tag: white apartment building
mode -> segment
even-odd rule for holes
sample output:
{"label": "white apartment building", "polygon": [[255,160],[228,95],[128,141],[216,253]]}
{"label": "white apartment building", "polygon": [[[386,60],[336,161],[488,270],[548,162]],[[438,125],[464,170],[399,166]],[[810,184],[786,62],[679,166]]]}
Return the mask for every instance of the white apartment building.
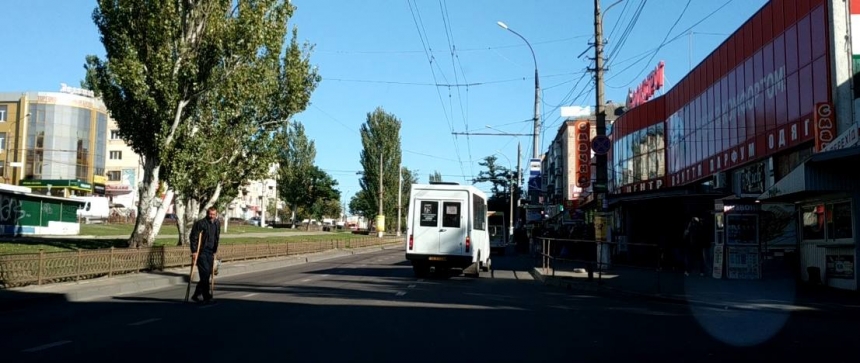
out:
{"label": "white apartment building", "polygon": [[133,151],[119,136],[119,129],[115,121],[109,117],[107,131],[107,147],[105,169],[106,182],[105,187],[105,195],[109,197],[114,204],[120,204],[128,208],[135,208],[138,196],[138,185],[143,176],[143,170],[140,156]]}
{"label": "white apartment building", "polygon": [[249,219],[256,217],[262,217],[265,212],[265,219],[269,221],[275,220],[276,212],[271,210],[272,201],[277,200],[277,206],[278,210],[284,209],[284,202],[279,199],[277,193],[277,171],[280,166],[276,163],[270,166],[268,179],[248,181],[247,184],[239,188],[239,192],[232,202],[227,205],[226,217],[230,218]]}

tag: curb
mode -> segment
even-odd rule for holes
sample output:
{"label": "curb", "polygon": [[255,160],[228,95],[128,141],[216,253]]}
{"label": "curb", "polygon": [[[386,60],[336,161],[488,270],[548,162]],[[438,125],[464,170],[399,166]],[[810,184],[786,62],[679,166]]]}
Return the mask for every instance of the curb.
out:
{"label": "curb", "polygon": [[[161,271],[131,274],[106,279],[124,279],[130,281],[119,281],[115,284],[89,287],[83,286],[79,289],[64,292],[34,291],[26,287],[19,289],[10,289],[11,292],[30,293],[32,296],[8,300],[0,300],[0,311],[5,311],[57,302],[78,302],[114,296],[160,289],[177,285],[187,284],[187,268],[178,268]],[[332,250],[311,254],[273,258],[264,260],[225,262],[218,274],[219,278],[230,277],[250,273],[259,272],[316,262],[353,255],[400,248],[402,245],[399,241],[392,244],[351,249]],[[68,284],[75,285],[84,285],[88,283],[105,280],[95,279]]]}
{"label": "curb", "polygon": [[[637,298],[641,298],[653,301],[678,305],[707,307],[725,310],[758,312],[769,313],[788,313],[792,315],[799,314],[806,315],[829,316],[841,313],[838,311],[829,311],[821,309],[812,308],[797,310],[790,310],[778,309],[767,307],[750,307],[733,304],[723,304],[698,300],[693,300],[667,295],[639,292],[606,286],[602,286],[592,282],[577,281],[572,279],[561,278],[543,275],[536,267],[529,270],[529,272],[535,279],[546,285],[566,288],[569,290],[577,289],[575,290],[594,292],[609,292],[628,297]],[[843,315],[839,315],[839,318],[843,318],[852,313],[860,316],[860,312],[850,312],[849,314]]]}

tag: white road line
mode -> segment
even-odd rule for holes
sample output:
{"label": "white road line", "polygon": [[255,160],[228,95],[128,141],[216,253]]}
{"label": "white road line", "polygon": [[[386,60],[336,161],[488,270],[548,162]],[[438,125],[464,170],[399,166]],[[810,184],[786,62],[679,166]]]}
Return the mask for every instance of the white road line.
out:
{"label": "white road line", "polygon": [[68,340],[63,340],[65,341],[59,341],[52,343],[46,344],[39,346],[23,350],[22,352],[30,353],[35,352],[41,351],[47,349],[48,349],[70,343],[72,342]]}
{"label": "white road line", "polygon": [[415,284],[412,284],[408,285],[408,288],[415,288],[416,286]]}
{"label": "white road line", "polygon": [[329,276],[329,274],[323,274],[322,277],[324,278]]}
{"label": "white road line", "polygon": [[259,293],[249,293],[247,294],[246,294],[240,297],[246,298],[247,297],[251,297],[256,295]]}
{"label": "white road line", "polygon": [[307,282],[312,280],[309,278],[308,279],[304,279],[299,282]]}
{"label": "white road line", "polygon": [[396,296],[403,296],[407,293],[403,291],[398,291],[396,294]]}
{"label": "white road line", "polygon": [[133,323],[127,325],[131,326],[138,326],[150,323],[161,320],[161,318],[150,318],[152,319],[148,319],[140,321]]}

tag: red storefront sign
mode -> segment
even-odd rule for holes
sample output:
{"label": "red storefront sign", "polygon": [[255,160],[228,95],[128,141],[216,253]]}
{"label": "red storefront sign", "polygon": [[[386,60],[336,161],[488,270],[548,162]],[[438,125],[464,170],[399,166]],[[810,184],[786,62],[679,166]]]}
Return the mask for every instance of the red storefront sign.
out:
{"label": "red storefront sign", "polygon": [[636,90],[628,90],[627,107],[631,109],[648,101],[655,93],[655,92],[663,88],[665,78],[664,71],[665,61],[660,61],[655,69],[650,72],[642,83],[638,86]]}
{"label": "red storefront sign", "polygon": [[590,121],[577,121],[574,126],[575,132],[575,149],[576,171],[575,175],[576,179],[576,186],[582,188],[586,188],[590,186],[591,176],[590,160],[591,158],[591,148]]}
{"label": "red storefront sign", "polygon": [[821,151],[834,140],[837,134],[836,132],[835,117],[833,113],[833,107],[828,103],[820,103],[816,105],[815,122],[815,151],[820,152]]}
{"label": "red storefront sign", "polygon": [[[664,95],[625,113],[613,124],[613,137],[618,139],[649,126],[654,116],[647,106],[662,99],[665,106],[660,106],[665,127],[664,134],[666,159],[664,164],[667,186],[676,186],[696,182],[719,172],[741,166],[802,145],[815,143],[817,151],[833,140],[838,133],[830,125],[835,125],[833,116],[819,115],[819,111],[826,113],[829,109],[817,107],[821,104],[832,105],[831,94],[829,47],[830,40],[827,2],[823,0],[771,0],[681,81]],[[633,185],[642,182],[632,183],[620,183],[617,190],[622,193],[633,192]]]}

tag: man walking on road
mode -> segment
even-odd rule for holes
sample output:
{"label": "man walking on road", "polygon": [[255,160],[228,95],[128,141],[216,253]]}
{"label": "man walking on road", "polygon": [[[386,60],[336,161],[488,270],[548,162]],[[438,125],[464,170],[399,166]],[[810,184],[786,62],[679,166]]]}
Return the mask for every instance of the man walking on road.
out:
{"label": "man walking on road", "polygon": [[[217,220],[217,211],[214,207],[210,207],[207,211],[207,217],[196,222],[191,229],[190,236],[192,258],[196,257],[199,274],[199,280],[192,298],[195,302],[199,302],[202,294],[204,303],[212,300],[212,296],[210,286],[210,278],[213,271],[215,255],[217,254],[220,238],[220,231],[219,224]],[[198,241],[200,241],[199,251],[198,249]]]}

